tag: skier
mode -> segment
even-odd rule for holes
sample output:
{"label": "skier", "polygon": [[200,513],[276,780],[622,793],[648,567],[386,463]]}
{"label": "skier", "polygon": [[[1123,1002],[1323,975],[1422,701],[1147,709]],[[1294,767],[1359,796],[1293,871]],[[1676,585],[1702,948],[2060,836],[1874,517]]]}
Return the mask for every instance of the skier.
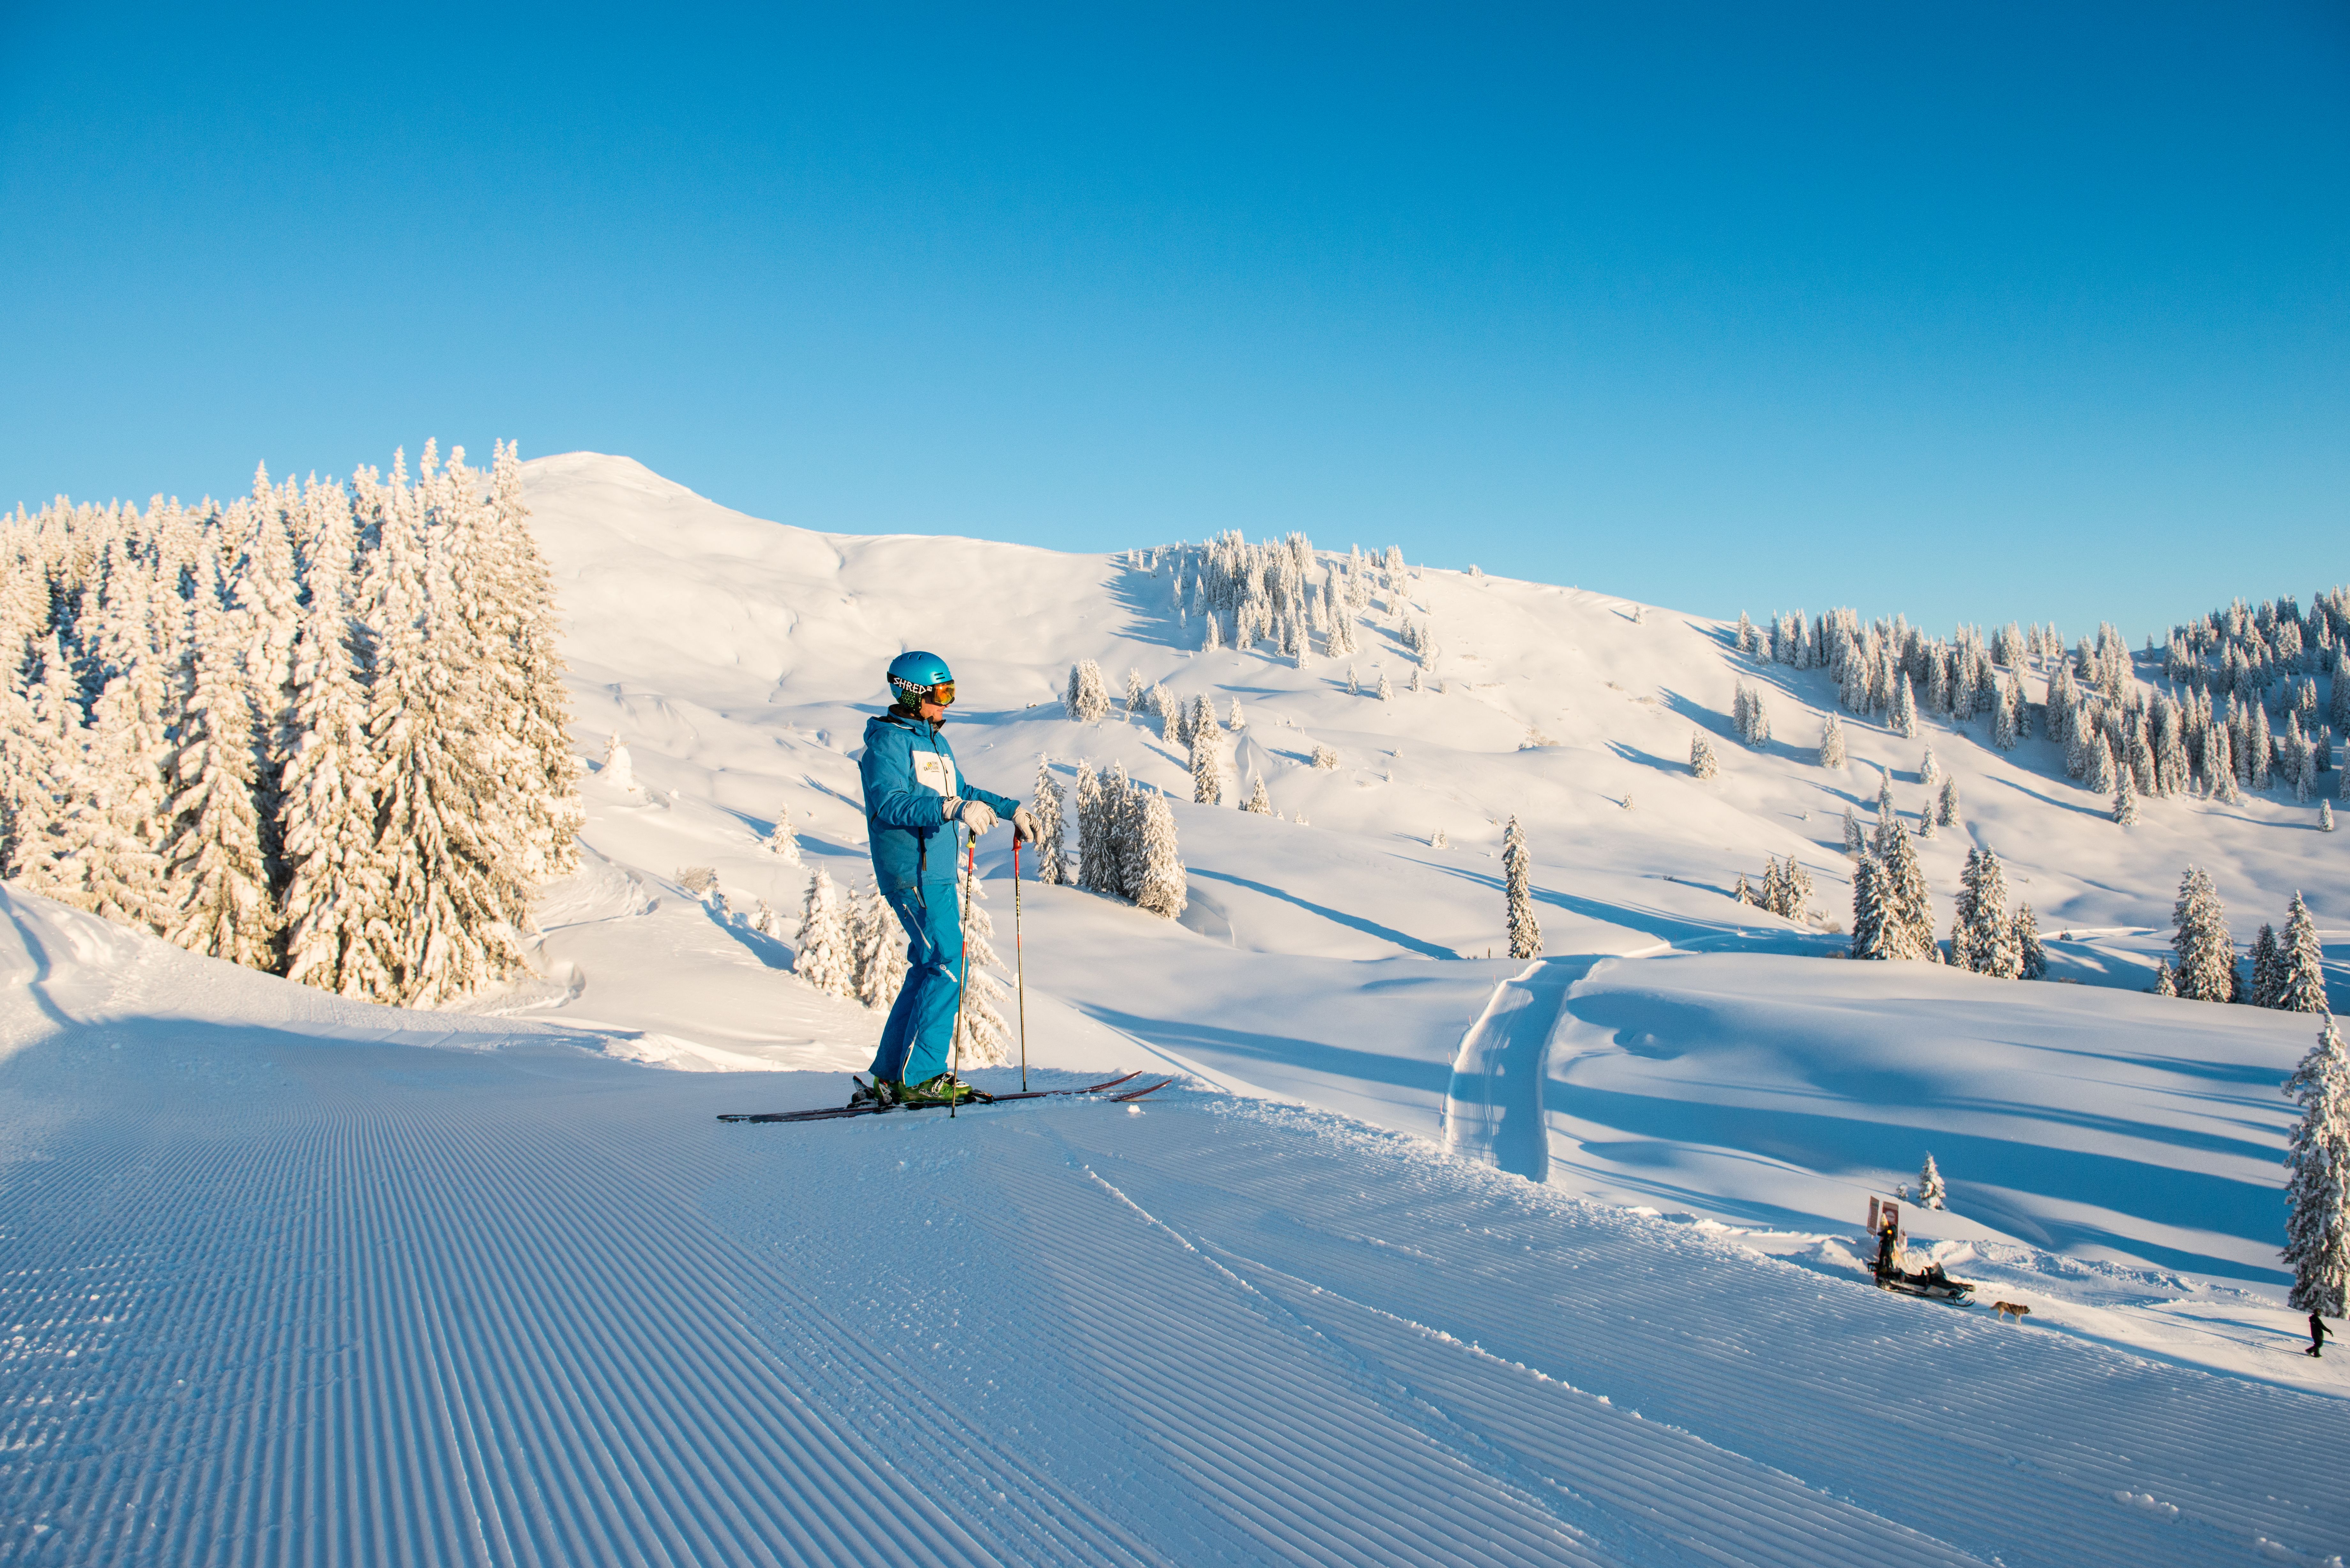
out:
{"label": "skier", "polygon": [[2305,1352],[2308,1356],[2322,1358],[2323,1345],[2328,1336],[2328,1332],[2320,1315],[2314,1312],[2309,1314],[2308,1323],[2312,1343]]}
{"label": "skier", "polygon": [[958,824],[976,837],[1008,817],[1019,841],[1033,842],[1036,831],[1024,805],[978,787],[962,776],[941,728],[956,693],[947,663],[934,654],[911,650],[892,660],[886,672],[893,704],[865,725],[860,775],[876,883],[909,935],[910,971],[884,1026],[868,1085],[859,1081],[849,1103],[949,1104],[969,1099],[971,1090],[951,1076],[949,1059],[957,1022],[963,952],[958,898]]}

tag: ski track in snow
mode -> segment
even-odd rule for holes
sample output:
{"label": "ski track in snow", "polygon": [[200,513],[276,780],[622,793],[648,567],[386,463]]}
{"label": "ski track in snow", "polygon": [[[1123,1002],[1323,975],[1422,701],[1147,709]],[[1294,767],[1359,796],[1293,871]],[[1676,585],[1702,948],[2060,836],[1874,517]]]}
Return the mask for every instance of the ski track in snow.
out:
{"label": "ski track in snow", "polygon": [[1826,1279],[1692,1231],[1573,1200],[1319,1113],[1170,1091],[1141,1110],[1068,1101],[808,1127],[721,1126],[713,1112],[828,1094],[832,1078],[660,1074],[540,1042],[483,1054],[145,1022],[70,1029],[0,1062],[5,1145],[5,1558],[26,1563],[2199,1563],[2249,1554],[2263,1538],[2316,1561],[2350,1539],[2330,1463],[2345,1424],[2341,1402],[2164,1366]]}

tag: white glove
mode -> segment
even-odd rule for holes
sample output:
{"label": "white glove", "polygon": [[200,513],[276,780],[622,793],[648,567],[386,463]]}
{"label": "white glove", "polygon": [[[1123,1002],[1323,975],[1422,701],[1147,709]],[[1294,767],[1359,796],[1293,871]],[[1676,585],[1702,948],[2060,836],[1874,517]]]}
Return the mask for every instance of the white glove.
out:
{"label": "white glove", "polygon": [[1038,836],[1035,822],[1026,806],[1015,807],[1012,820],[1016,841],[1033,843]]}
{"label": "white glove", "polygon": [[983,802],[974,800],[959,802],[951,800],[948,804],[951,819],[960,820],[975,836],[984,834],[997,824],[998,818],[993,809]]}

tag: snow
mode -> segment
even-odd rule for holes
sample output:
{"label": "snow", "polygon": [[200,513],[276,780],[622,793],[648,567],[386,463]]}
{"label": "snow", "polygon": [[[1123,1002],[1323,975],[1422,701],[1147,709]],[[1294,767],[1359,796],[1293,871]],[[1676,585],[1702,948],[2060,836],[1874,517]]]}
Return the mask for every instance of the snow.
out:
{"label": "snow", "polygon": [[[1826,675],[1739,663],[1720,625],[1583,590],[1429,570],[1336,660],[1195,649],[1156,577],[1116,560],[937,536],[829,536],[728,512],[624,459],[576,453],[526,464],[527,496],[562,598],[587,817],[580,871],[541,893],[536,975],[440,1013],[351,1003],[138,938],[21,891],[0,892],[0,1187],[7,1204],[5,1550],[24,1561],[1849,1563],[2327,1561],[2350,1542],[2329,1459],[2345,1428],[2339,1362],[2307,1359],[2278,1267],[2288,1075],[2315,1038],[2314,1018],[2145,996],[2187,861],[2210,868],[2241,940],[2303,889],[2331,953],[2350,907],[2307,805],[2147,800],[2126,832],[2035,738],[2005,754],[1928,720],[1913,741],[1844,714],[1848,773],[1815,766]],[[1170,794],[1191,892],[1180,921],[1066,887],[1021,889],[1031,1076],[1156,1067],[1182,1081],[1132,1108],[1066,1100],[798,1127],[720,1125],[715,1112],[838,1103],[880,1016],[792,976],[788,944],[749,929],[757,898],[792,918],[816,866],[853,894],[868,878],[852,753],[888,657],[910,647],[943,654],[958,676],[952,739],[975,781],[1024,798],[1040,753],[1125,767]],[[1932,798],[1915,771],[1929,743],[1969,816],[1918,848],[1944,936],[1967,848],[1993,846],[2040,919],[2055,984],[1840,959],[1844,937],[1731,902],[1731,883],[1793,854],[1831,917],[1848,918],[1842,815],[1890,770],[1905,813]],[[1190,803],[1189,757],[1144,722],[1072,723],[1058,699],[1079,659],[1247,712],[1232,763],[1296,822]],[[1914,1249],[1982,1283],[1980,1305],[1950,1308],[1871,1290],[1861,1217],[1931,1152],[1950,1184],[1948,1211],[1910,1211]],[[1503,956],[1502,824],[1523,821],[1544,958]],[[1726,714],[1737,679],[1765,687],[1774,739],[1749,749]],[[1012,954],[1008,837],[982,847],[1000,954]],[[1422,691],[1405,690],[1404,617],[1440,647]],[[1721,776],[1690,777],[1690,730],[1711,736]],[[594,770],[617,732],[639,788]],[[805,863],[764,847],[786,811]],[[712,867],[723,906],[681,876]]]}

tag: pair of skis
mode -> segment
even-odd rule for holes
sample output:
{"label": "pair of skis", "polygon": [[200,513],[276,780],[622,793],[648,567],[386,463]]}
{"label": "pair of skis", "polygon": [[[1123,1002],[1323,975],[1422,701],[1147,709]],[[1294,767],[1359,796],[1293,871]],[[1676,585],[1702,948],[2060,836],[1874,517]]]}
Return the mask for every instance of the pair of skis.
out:
{"label": "pair of skis", "polygon": [[[721,1113],[716,1119],[737,1123],[770,1123],[821,1121],[893,1112],[945,1109],[947,1101],[917,1104],[870,1104],[769,1113]],[[1094,1096],[1127,1084],[1141,1075],[1137,1071],[1094,1085],[1079,1088],[989,1095],[973,1089],[971,1099],[961,1103],[976,1106],[1045,1097]],[[1170,1085],[1171,1076],[1139,1088],[1108,1096],[1112,1103],[1135,1102]]]}

